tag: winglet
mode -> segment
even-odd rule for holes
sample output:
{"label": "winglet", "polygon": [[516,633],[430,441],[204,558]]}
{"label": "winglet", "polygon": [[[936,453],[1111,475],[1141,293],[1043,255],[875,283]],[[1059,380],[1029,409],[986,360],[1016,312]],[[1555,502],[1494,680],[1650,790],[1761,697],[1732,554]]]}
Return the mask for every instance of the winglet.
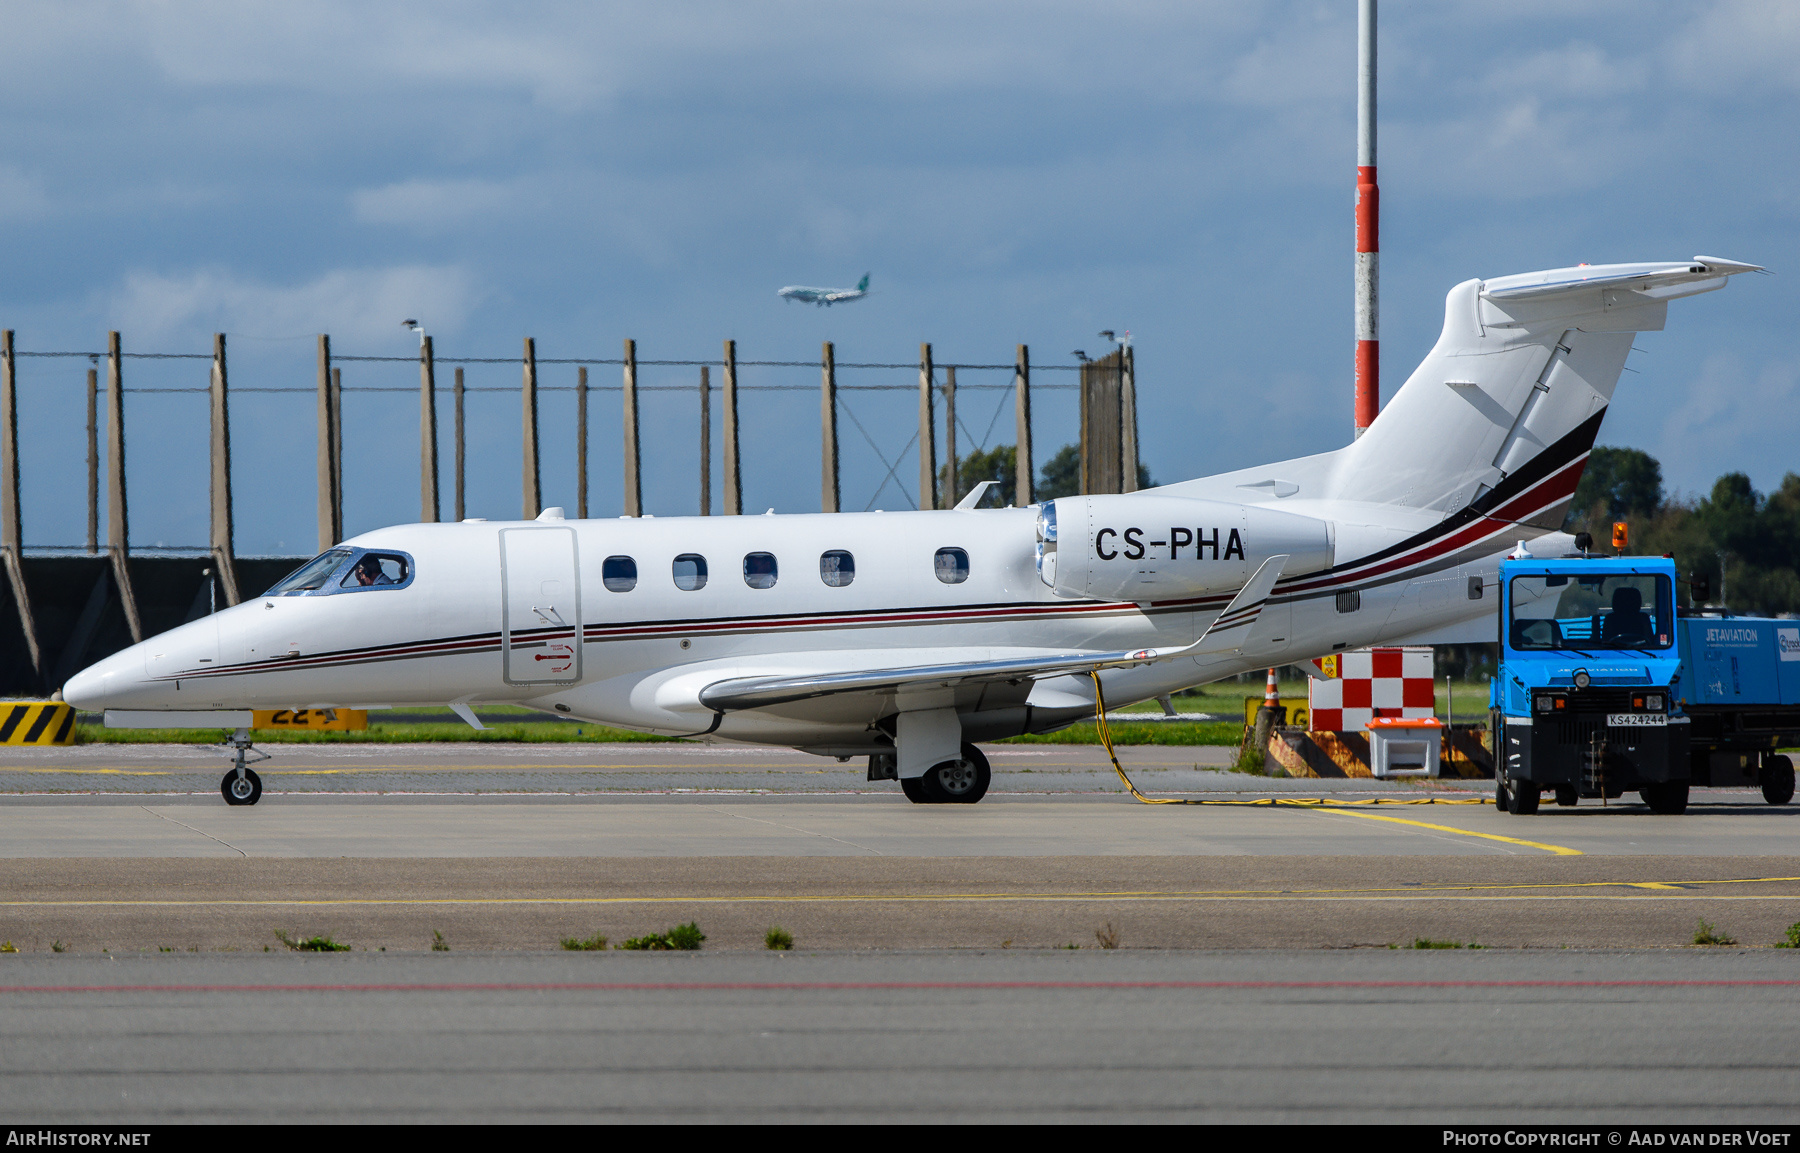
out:
{"label": "winglet", "polygon": [[1290,559],[1288,555],[1276,555],[1264,562],[1201,636],[1182,652],[1206,653],[1239,650],[1244,648],[1267,600],[1286,563]]}

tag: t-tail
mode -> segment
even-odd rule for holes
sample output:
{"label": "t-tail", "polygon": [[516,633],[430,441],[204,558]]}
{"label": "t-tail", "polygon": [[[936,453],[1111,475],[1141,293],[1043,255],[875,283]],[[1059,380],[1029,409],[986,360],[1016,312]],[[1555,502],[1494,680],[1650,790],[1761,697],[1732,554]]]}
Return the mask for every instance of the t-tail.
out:
{"label": "t-tail", "polygon": [[1343,451],[1332,478],[1333,498],[1405,505],[1452,515],[1467,507],[1480,514],[1505,509],[1502,518],[1552,531],[1560,526],[1638,331],[1661,331],[1670,300],[1723,288],[1732,274],[1760,270],[1751,265],[1705,257],[1683,262],[1584,266],[1465,282],[1449,291],[1441,338],[1363,436]]}
{"label": "t-tail", "polygon": [[1730,276],[1760,267],[1706,256],[1682,262],[1582,266],[1460,283],[1447,294],[1444,326],[1438,342],[1358,440],[1333,452],[1173,486],[1173,490],[1220,490],[1381,505],[1448,519],[1488,518],[1552,532],[1560,527],[1637,333],[1663,329],[1670,300],[1723,288]]}

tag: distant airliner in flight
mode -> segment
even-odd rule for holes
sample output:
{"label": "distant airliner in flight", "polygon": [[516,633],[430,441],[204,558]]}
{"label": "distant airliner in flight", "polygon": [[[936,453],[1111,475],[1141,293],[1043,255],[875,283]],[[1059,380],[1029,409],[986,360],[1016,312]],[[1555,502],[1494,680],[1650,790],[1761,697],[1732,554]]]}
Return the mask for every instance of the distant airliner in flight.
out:
{"label": "distant airliner in flight", "polygon": [[817,304],[823,306],[860,299],[868,294],[869,275],[865,274],[858,283],[855,289],[838,289],[802,286],[787,286],[778,290],[778,295],[785,299]]}

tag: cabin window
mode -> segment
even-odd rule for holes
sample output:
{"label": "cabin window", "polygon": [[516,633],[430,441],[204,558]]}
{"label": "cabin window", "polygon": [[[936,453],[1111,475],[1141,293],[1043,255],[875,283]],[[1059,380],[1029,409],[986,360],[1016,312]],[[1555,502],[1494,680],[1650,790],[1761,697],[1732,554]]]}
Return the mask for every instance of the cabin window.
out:
{"label": "cabin window", "polygon": [[778,567],[776,558],[768,552],[753,552],[745,555],[743,562],[743,571],[745,583],[751,588],[766,589],[774,587],[778,578]]}
{"label": "cabin window", "polygon": [[1336,594],[1335,602],[1337,613],[1353,613],[1359,611],[1361,606],[1360,590],[1352,590]]}
{"label": "cabin window", "polygon": [[948,547],[937,550],[934,560],[934,571],[938,580],[947,584],[960,584],[968,579],[970,568],[968,554],[961,548]]}
{"label": "cabin window", "polygon": [[634,558],[627,556],[608,556],[602,563],[602,578],[604,589],[613,592],[627,592],[633,590],[637,582],[637,569]]}
{"label": "cabin window", "polygon": [[325,586],[332,575],[353,553],[348,549],[332,549],[313,559],[272,587],[265,596],[274,596],[297,592],[315,591]]}
{"label": "cabin window", "polygon": [[405,583],[410,572],[406,558],[395,554],[365,553],[354,564],[339,583],[339,588],[350,589],[397,586]]}
{"label": "cabin window", "polygon": [[677,588],[686,591],[695,591],[704,587],[707,581],[707,562],[703,556],[696,554],[681,554],[675,558],[672,566],[674,582]]}
{"label": "cabin window", "polygon": [[843,587],[852,584],[855,574],[855,562],[852,554],[843,550],[829,550],[822,554],[820,560],[820,574],[823,584],[832,587]]}

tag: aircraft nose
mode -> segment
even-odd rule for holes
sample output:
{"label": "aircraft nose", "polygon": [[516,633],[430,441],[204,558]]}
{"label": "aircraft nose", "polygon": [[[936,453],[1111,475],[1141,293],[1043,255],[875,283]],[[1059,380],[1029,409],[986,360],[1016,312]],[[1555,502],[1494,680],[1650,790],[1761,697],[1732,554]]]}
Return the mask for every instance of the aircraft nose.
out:
{"label": "aircraft nose", "polygon": [[111,674],[99,665],[81,671],[67,681],[62,690],[62,699],[80,711],[99,712],[104,710]]}

